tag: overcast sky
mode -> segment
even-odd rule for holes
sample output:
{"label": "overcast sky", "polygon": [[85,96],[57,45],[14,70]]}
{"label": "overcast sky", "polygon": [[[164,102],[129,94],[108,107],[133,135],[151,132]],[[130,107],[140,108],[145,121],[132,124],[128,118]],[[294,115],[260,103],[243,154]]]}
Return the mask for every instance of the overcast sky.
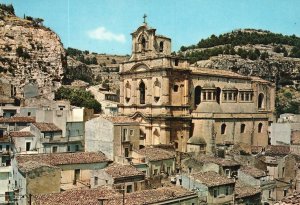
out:
{"label": "overcast sky", "polygon": [[182,45],[186,45],[196,44],[200,39],[208,37],[212,34],[217,35],[237,29],[242,28],[252,28],[268,30],[273,32],[300,36],[300,0],[185,0],[0,0],[1,3],[13,3],[17,16],[23,17],[24,14],[28,16],[43,18],[45,26],[49,27],[59,35],[65,47],[71,47],[100,53],[119,54],[131,54],[131,37],[130,33],[143,23],[143,16],[146,12],[148,25],[157,29],[156,33],[172,37],[172,50],[177,51]]}

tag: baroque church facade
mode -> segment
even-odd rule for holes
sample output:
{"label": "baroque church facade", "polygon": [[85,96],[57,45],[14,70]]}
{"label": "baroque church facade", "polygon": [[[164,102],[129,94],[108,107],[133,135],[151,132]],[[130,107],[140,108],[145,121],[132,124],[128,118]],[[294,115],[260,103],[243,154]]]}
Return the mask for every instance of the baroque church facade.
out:
{"label": "baroque church facade", "polygon": [[129,116],[140,123],[140,147],[159,144],[173,144],[178,152],[201,151],[205,153],[212,153],[217,149],[227,147],[239,143],[263,146],[268,145],[268,126],[273,120],[273,113],[275,109],[275,88],[273,84],[258,77],[243,76],[229,71],[194,67],[189,65],[187,60],[171,54],[171,38],[156,34],[156,29],[151,28],[145,22],[132,34],[132,54],[130,59],[120,65],[120,99],[119,112],[123,115]]}

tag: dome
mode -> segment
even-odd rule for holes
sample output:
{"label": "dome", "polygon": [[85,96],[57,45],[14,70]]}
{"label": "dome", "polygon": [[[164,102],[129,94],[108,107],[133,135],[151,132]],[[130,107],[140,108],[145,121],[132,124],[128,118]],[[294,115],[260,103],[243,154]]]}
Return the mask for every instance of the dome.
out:
{"label": "dome", "polygon": [[206,145],[206,142],[204,138],[199,136],[194,136],[190,138],[187,143],[189,144],[200,145]]}

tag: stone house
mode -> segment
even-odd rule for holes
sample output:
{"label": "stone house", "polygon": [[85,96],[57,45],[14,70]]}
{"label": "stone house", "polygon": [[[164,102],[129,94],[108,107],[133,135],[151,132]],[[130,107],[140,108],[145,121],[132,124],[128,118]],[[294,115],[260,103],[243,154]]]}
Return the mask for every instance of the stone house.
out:
{"label": "stone house", "polygon": [[103,185],[109,186],[118,190],[124,189],[125,193],[129,193],[137,191],[144,190],[145,188],[145,174],[133,166],[131,165],[123,165],[115,163],[114,163],[112,164],[111,164],[107,167],[103,169],[95,171],[94,176],[94,184],[90,187],[94,188],[100,186],[105,186]]}
{"label": "stone house", "polygon": [[40,162],[36,161],[27,161],[23,163],[19,163],[17,168],[14,169],[14,173],[15,187],[14,186],[15,194],[15,198],[17,199],[17,203],[22,205],[31,204],[31,195],[39,194],[54,193],[60,193],[60,185],[61,171],[59,167],[54,166]]}
{"label": "stone house", "polygon": [[264,203],[273,204],[273,203],[276,198],[276,183],[273,179],[272,181],[269,176],[263,171],[254,167],[250,166],[243,166],[238,172],[238,177],[241,182],[248,185],[252,186],[256,188],[260,188],[262,191],[262,201],[260,202]]}
{"label": "stone house", "polygon": [[223,176],[232,177],[237,175],[238,170],[241,166],[241,164],[232,159],[227,159],[216,157],[205,155],[197,155],[185,159],[183,160],[182,161],[181,167],[183,172],[188,173],[211,171],[212,171],[216,172]]}
{"label": "stone house", "polygon": [[[119,113],[130,117],[140,122],[146,145],[167,144],[172,143],[178,151],[184,152],[198,149],[204,152],[213,154],[217,148],[226,149],[237,143],[242,143],[264,146],[268,145],[268,126],[273,120],[273,114],[275,107],[275,85],[258,77],[243,76],[230,71],[194,67],[190,66],[187,60],[171,54],[171,39],[167,37],[156,34],[156,29],[150,27],[145,23],[132,33],[132,54],[130,59],[120,65],[120,96]],[[191,137],[201,139],[198,148],[195,143],[188,142]]]}
{"label": "stone house", "polygon": [[159,177],[159,179],[162,174],[164,174],[168,176],[175,174],[176,167],[175,164],[176,160],[175,159],[175,153],[170,151],[155,147],[146,147],[139,150],[134,150],[132,154],[132,161],[133,165],[139,169],[140,171],[144,172],[147,177],[151,178],[155,178]]}
{"label": "stone house", "polygon": [[[95,171],[106,167],[111,160],[107,159],[103,153],[85,152],[76,152],[74,153],[64,153],[42,154],[36,154],[18,155],[14,158],[13,163],[13,169],[16,170],[12,173],[17,173],[16,168],[21,164],[25,163],[29,161],[33,161],[42,163],[58,167],[61,169],[60,176],[60,189],[63,190],[86,187],[87,188],[91,187],[91,184],[94,184],[94,180],[93,176]],[[17,185],[19,183],[17,180],[17,176],[14,175],[14,179]]]}
{"label": "stone house", "polygon": [[181,185],[186,189],[195,191],[198,195],[200,202],[207,204],[228,204],[228,205],[232,203],[234,199],[234,192],[235,184],[234,180],[220,175],[218,173],[211,171],[206,172],[199,172],[187,175],[183,173],[178,179],[177,184]]}
{"label": "stone house", "polygon": [[36,137],[29,131],[12,131],[14,132],[10,132],[9,135],[11,139],[12,145],[12,149],[13,153],[17,153],[24,154],[29,153],[27,154],[37,153],[37,150],[35,145],[36,141]]}
{"label": "stone house", "polygon": [[108,158],[114,161],[121,163],[128,163],[132,156],[132,149],[140,149],[140,131],[138,122],[135,121],[130,118],[123,116],[108,116],[104,117],[100,117],[92,119],[86,122],[85,127],[85,150],[87,151],[96,152],[100,151],[104,153]]}
{"label": "stone house", "polygon": [[196,194],[180,187],[163,187],[155,189],[148,190],[144,190],[131,193],[126,193],[123,195],[115,190],[104,187],[100,187],[95,189],[83,189],[66,191],[59,193],[36,195],[32,197],[32,205],[38,205],[42,204],[49,205],[55,204],[68,205],[78,204],[85,205],[95,204],[110,205],[118,205],[122,204],[131,205],[176,205],[180,204],[183,205],[199,205],[198,198]]}

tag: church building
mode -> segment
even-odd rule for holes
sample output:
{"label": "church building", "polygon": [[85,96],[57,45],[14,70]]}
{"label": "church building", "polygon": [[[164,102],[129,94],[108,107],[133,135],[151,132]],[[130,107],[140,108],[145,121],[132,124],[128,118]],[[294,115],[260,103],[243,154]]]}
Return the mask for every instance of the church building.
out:
{"label": "church building", "polygon": [[173,144],[177,151],[185,152],[198,151],[209,153],[240,143],[264,146],[268,145],[268,126],[273,120],[275,93],[274,84],[257,77],[244,76],[230,71],[193,67],[184,59],[171,53],[171,38],[156,34],[156,29],[152,28],[145,22],[132,34],[132,54],[130,59],[120,65],[120,99],[119,112],[123,115],[129,116],[140,123],[140,148],[148,145],[167,144]]}

